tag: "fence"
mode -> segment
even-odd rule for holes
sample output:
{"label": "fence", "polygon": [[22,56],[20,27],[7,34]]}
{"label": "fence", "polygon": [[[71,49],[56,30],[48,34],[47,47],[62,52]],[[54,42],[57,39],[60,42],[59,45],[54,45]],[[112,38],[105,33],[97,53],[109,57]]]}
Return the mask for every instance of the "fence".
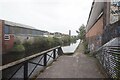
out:
{"label": "fence", "polygon": [[102,47],[96,52],[96,56],[100,63],[103,67],[111,79],[112,78],[116,78],[120,79],[120,46],[104,46],[106,47]]}
{"label": "fence", "polygon": [[4,65],[0,67],[0,71],[2,71],[2,79],[5,80],[9,80],[17,78],[21,78],[25,80],[30,79],[28,78],[32,78],[33,75],[38,72],[46,67],[55,60],[61,55],[62,55],[63,52],[60,46],[57,46],[57,47],[44,51],[40,53],[35,54],[24,58],[8,64]]}

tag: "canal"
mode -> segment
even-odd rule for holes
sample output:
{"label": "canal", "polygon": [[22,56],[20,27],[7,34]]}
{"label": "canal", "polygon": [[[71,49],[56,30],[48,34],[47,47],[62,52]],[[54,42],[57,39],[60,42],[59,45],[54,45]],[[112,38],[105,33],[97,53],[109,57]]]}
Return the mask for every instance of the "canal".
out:
{"label": "canal", "polygon": [[70,54],[74,53],[80,42],[80,40],[77,40],[76,43],[71,43],[71,44],[67,46],[63,46],[62,49],[64,54]]}

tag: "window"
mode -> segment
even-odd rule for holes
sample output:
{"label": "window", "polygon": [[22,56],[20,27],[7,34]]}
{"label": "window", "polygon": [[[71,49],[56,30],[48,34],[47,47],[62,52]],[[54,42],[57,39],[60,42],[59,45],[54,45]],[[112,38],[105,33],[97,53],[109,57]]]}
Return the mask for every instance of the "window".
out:
{"label": "window", "polygon": [[25,29],[21,28],[21,34],[24,34],[24,30]]}
{"label": "window", "polygon": [[39,32],[40,31],[37,31],[37,35],[40,35]]}
{"label": "window", "polygon": [[19,26],[17,29],[17,34],[21,34],[21,28]]}
{"label": "window", "polygon": [[21,34],[26,34],[27,33],[25,28],[21,28]]}
{"label": "window", "polygon": [[30,34],[32,34],[32,30],[30,28]]}
{"label": "window", "polygon": [[20,34],[21,32],[21,28],[20,28],[16,26],[15,29],[15,34]]}
{"label": "window", "polygon": [[17,29],[18,28],[14,27],[14,34],[17,34]]}
{"label": "window", "polygon": [[36,35],[37,33],[37,31],[35,30],[33,30],[33,35]]}
{"label": "window", "polygon": [[4,33],[7,34],[11,33],[10,32],[9,26],[7,25],[5,25],[4,29]]}
{"label": "window", "polygon": [[32,30],[32,34],[34,35],[35,34],[35,30]]}
{"label": "window", "polygon": [[4,40],[10,40],[10,35],[6,35],[5,33],[4,38]]}
{"label": "window", "polygon": [[14,32],[14,27],[10,26],[10,34],[14,34],[15,30]]}
{"label": "window", "polygon": [[28,29],[28,34],[30,34],[30,29]]}

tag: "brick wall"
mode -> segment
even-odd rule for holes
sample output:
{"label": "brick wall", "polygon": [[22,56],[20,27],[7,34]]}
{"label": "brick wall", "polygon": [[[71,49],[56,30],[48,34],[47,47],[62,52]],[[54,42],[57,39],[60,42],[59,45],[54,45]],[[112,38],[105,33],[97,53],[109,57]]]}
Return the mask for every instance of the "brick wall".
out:
{"label": "brick wall", "polygon": [[[100,39],[101,35],[103,32],[103,16],[101,16],[101,17],[93,26],[87,33],[86,36],[89,46],[89,48],[92,48],[92,50],[94,50],[100,46],[101,44],[101,40]],[[91,49],[90,49],[90,50],[91,50]]]}
{"label": "brick wall", "polygon": [[7,53],[8,52],[13,48],[14,44],[14,36],[12,35],[8,35],[10,36],[10,40],[4,40],[5,46],[5,52]]}
{"label": "brick wall", "polygon": [[2,53],[2,20],[0,20],[0,53]]}
{"label": "brick wall", "polygon": [[86,37],[90,37],[94,36],[98,34],[101,34],[103,31],[103,15],[95,24],[91,29],[87,32]]}
{"label": "brick wall", "polygon": [[[2,44],[3,46],[2,41],[2,34],[3,36],[2,31],[2,23],[3,23],[1,19],[0,21],[0,65],[2,65]],[[1,72],[0,75],[2,74]],[[0,77],[1,79],[1,75]]]}

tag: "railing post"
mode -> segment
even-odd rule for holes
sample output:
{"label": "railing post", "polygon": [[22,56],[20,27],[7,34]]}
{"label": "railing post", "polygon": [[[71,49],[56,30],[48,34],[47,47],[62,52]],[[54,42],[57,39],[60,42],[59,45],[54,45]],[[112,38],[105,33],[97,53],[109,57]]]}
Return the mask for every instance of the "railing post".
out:
{"label": "railing post", "polygon": [[44,66],[47,66],[47,53],[46,53],[42,56],[44,56]]}
{"label": "railing post", "polygon": [[56,49],[54,49],[53,52],[53,58],[55,61],[56,57]]}
{"label": "railing post", "polygon": [[58,55],[62,55],[63,53],[62,48],[60,46],[58,49]]}
{"label": "railing post", "polygon": [[28,61],[25,61],[24,66],[24,80],[28,80]]}

